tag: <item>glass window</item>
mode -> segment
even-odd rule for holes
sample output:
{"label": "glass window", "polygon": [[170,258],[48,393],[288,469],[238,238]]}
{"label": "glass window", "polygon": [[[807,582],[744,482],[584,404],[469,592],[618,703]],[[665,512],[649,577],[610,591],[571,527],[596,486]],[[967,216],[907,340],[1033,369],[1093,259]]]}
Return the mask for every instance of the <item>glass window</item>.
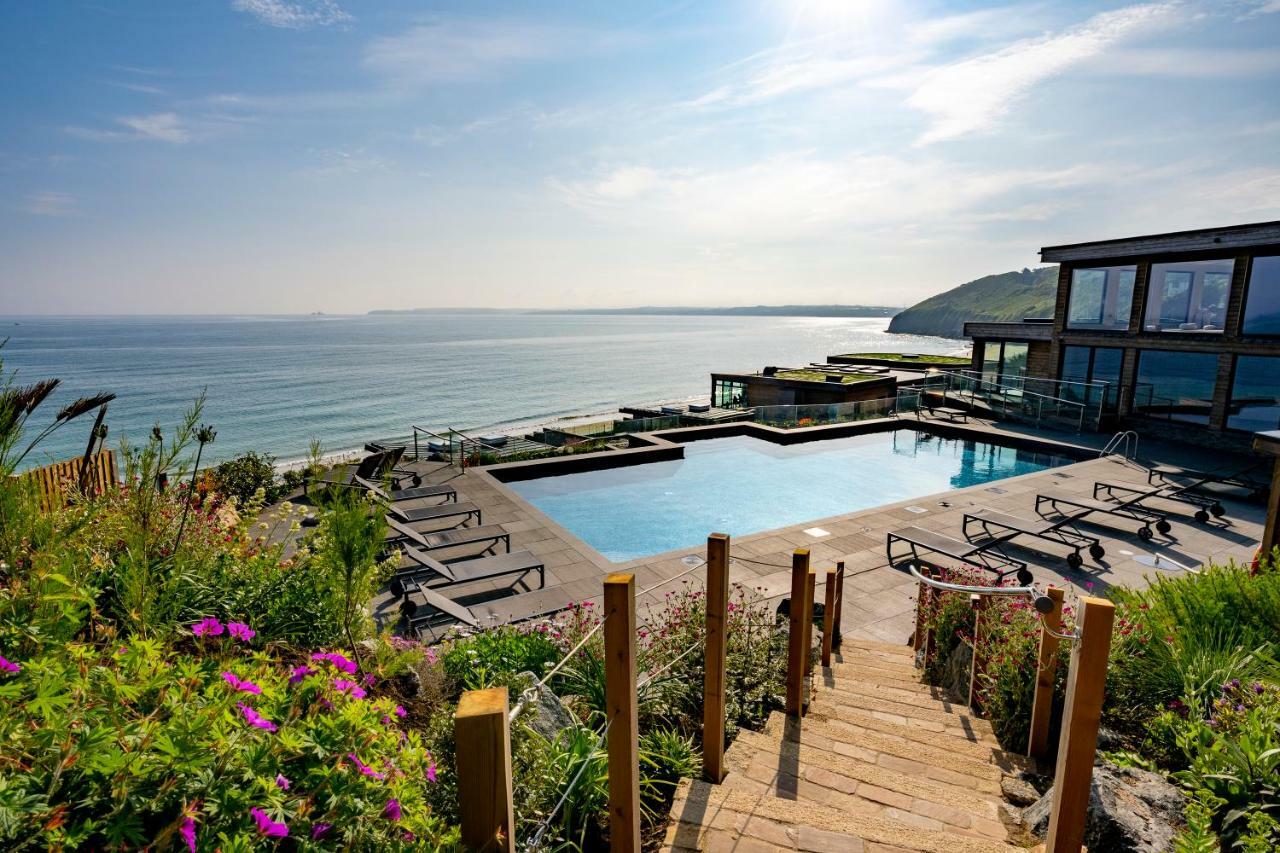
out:
{"label": "glass window", "polygon": [[1073,269],[1068,310],[1068,328],[1079,328],[1126,331],[1129,326],[1136,270],[1136,266],[1117,266],[1115,267],[1081,268]]}
{"label": "glass window", "polygon": [[1179,332],[1222,332],[1224,323],[1234,264],[1232,259],[1154,264],[1151,269],[1147,308],[1144,324],[1144,331]]}
{"label": "glass window", "polygon": [[987,381],[993,381],[1000,370],[1002,342],[998,341],[989,341],[984,344],[982,366],[983,379]]}
{"label": "glass window", "polygon": [[1253,257],[1248,286],[1243,330],[1244,334],[1269,335],[1280,335],[1280,255]]}
{"label": "glass window", "polygon": [[1089,376],[1092,348],[1080,346],[1065,346],[1063,352],[1063,358],[1060,378],[1065,381],[1083,382],[1088,381]]}
{"label": "glass window", "polygon": [[[1069,383],[1107,382],[1107,405],[1114,405],[1116,400],[1124,349],[1099,347],[1066,346],[1063,350],[1059,395],[1068,400],[1084,401],[1092,395],[1090,389]],[[1087,401],[1096,402],[1096,396]]]}
{"label": "glass window", "polygon": [[1227,420],[1228,428],[1254,432],[1280,429],[1280,358],[1253,356],[1237,357]]}
{"label": "glass window", "polygon": [[1026,374],[1028,351],[1028,344],[1023,342],[1005,341],[1000,373],[1004,375],[1021,377]]}
{"label": "glass window", "polygon": [[1134,394],[1133,411],[1139,414],[1188,422],[1208,424],[1218,367],[1217,354],[1149,350],[1140,352]]}

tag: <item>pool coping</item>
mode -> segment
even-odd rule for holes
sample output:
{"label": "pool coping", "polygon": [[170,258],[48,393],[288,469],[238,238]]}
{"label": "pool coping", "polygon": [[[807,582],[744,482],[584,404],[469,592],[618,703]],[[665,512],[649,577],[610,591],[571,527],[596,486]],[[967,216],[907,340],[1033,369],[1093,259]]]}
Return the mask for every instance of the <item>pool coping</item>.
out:
{"label": "pool coping", "polygon": [[[740,436],[757,437],[775,444],[788,445],[907,429],[940,437],[982,441],[1034,452],[1054,453],[1075,460],[1072,465],[1098,459],[1098,449],[1086,445],[1012,433],[984,424],[956,424],[910,418],[894,417],[786,430],[747,421],[657,431],[631,435],[632,448],[548,459],[498,464],[470,469],[470,474],[482,477],[489,485],[572,546],[597,567],[607,572],[624,571],[701,552],[703,545],[696,544],[620,562],[614,562],[507,485],[512,482],[682,459],[685,442]],[[829,522],[931,500],[939,495],[990,487],[989,482],[955,490],[948,490],[737,536],[734,541],[743,543]],[[1031,472],[998,481],[1014,481],[1044,473]]]}

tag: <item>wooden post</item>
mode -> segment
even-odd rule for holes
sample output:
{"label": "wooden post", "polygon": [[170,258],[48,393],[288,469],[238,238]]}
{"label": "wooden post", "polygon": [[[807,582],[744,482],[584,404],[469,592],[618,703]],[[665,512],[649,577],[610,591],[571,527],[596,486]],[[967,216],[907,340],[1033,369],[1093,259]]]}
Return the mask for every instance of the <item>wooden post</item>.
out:
{"label": "wooden post", "polygon": [[971,675],[968,696],[968,704],[971,709],[978,710],[977,694],[980,678],[985,669],[985,658],[981,648],[982,642],[982,616],[987,604],[987,598],[974,593],[969,599],[974,616],[973,644],[971,662]]}
{"label": "wooden post", "polygon": [[845,566],[844,561],[837,561],[836,566],[836,583],[837,591],[833,629],[833,648],[838,650],[841,646],[841,622],[843,599],[843,589],[845,577]]}
{"label": "wooden post", "polygon": [[[918,585],[915,630],[913,636],[913,650],[918,652],[925,647],[925,624],[928,605],[928,597],[932,588],[922,580]],[[917,569],[923,577],[930,577],[930,568],[921,564]]]}
{"label": "wooden post", "polygon": [[798,717],[803,713],[804,697],[804,679],[805,659],[809,649],[805,646],[806,623],[809,619],[811,608],[806,614],[805,601],[807,597],[810,555],[808,549],[797,549],[793,555],[791,594],[789,609],[788,659],[785,709],[787,714]]}
{"label": "wooden post", "polygon": [[833,637],[837,597],[838,569],[829,569],[825,576],[823,625],[822,634],[822,667],[830,667],[833,647]]}
{"label": "wooden post", "polygon": [[605,646],[608,770],[610,814],[610,849],[630,853],[640,853],[640,824],[636,647],[635,579],[633,574],[617,573],[605,577],[603,598],[605,625],[603,630]]}
{"label": "wooden post", "polygon": [[724,763],[726,698],[725,681],[729,584],[729,566],[730,536],[713,532],[707,540],[706,625],[704,671],[703,774],[708,781],[720,783],[725,775]]}
{"label": "wooden post", "polygon": [[813,615],[816,596],[816,571],[810,570],[807,576],[807,581],[805,607],[805,641],[804,670],[806,675],[811,674],[813,661],[812,652]]}
{"label": "wooden post", "polygon": [[1276,457],[1272,480],[1267,502],[1267,512],[1263,535],[1260,545],[1261,555],[1264,559],[1269,558],[1275,548],[1280,547],[1280,457]]}
{"label": "wooden post", "polygon": [[1054,786],[1054,795],[1046,843],[1046,853],[1078,853],[1082,848],[1105,685],[1115,606],[1110,601],[1086,596],[1081,601],[1078,619],[1079,631],[1072,652]]}
{"label": "wooden post", "polygon": [[463,692],[455,714],[456,765],[462,843],[470,850],[495,850],[511,853],[515,850],[510,738],[508,720],[508,690],[504,687]]}
{"label": "wooden post", "polygon": [[1053,602],[1053,609],[1042,617],[1037,673],[1028,741],[1027,756],[1042,760],[1047,754],[1059,642],[1058,638],[1048,633],[1045,628],[1060,633],[1064,592],[1062,588],[1050,586],[1047,590],[1047,594]]}

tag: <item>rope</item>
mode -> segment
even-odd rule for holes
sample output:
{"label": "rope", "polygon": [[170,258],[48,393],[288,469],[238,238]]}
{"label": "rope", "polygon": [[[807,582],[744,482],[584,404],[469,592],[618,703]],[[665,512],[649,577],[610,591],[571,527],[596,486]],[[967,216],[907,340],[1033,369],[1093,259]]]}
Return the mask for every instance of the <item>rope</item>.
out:
{"label": "rope", "polygon": [[671,583],[697,571],[705,567],[708,563],[704,560],[700,560],[696,565],[694,565],[687,570],[673,577],[654,584],[636,593],[637,598],[657,588]]}
{"label": "rope", "polygon": [[536,850],[540,844],[543,837],[554,819],[564,805],[602,744],[611,725],[611,720],[606,723],[601,731],[595,744],[584,758],[578,770],[563,792],[559,800],[545,818],[539,824],[538,828],[526,846],[526,850]]}
{"label": "rope", "polygon": [[767,567],[786,569],[794,568],[791,563],[782,564],[758,560],[750,558],[734,555],[730,561],[739,561]]}
{"label": "rope", "polygon": [[702,647],[702,641],[695,641],[683,652],[656,671],[641,679],[637,685],[637,691],[641,690],[671,668],[681,660],[697,649]]}
{"label": "rope", "polygon": [[521,692],[519,700],[509,713],[509,722],[514,721],[519,714],[531,703],[537,700],[538,694],[561,669],[566,665],[569,660],[581,650],[590,639],[604,627],[605,621],[601,620],[598,624],[589,631],[564,657],[535,684]]}

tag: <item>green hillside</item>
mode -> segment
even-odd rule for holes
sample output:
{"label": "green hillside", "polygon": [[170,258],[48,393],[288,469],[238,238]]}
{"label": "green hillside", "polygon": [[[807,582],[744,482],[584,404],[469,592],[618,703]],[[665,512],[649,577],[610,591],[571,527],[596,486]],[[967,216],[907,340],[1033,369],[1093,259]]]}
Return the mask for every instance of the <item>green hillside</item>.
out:
{"label": "green hillside", "polygon": [[1002,322],[1018,321],[1026,317],[1047,317],[1053,314],[1058,274],[1058,266],[1048,266],[1033,270],[1027,269],[982,277],[925,300],[894,316],[888,328],[889,332],[940,336],[958,338],[963,336],[963,323],[973,321]]}

